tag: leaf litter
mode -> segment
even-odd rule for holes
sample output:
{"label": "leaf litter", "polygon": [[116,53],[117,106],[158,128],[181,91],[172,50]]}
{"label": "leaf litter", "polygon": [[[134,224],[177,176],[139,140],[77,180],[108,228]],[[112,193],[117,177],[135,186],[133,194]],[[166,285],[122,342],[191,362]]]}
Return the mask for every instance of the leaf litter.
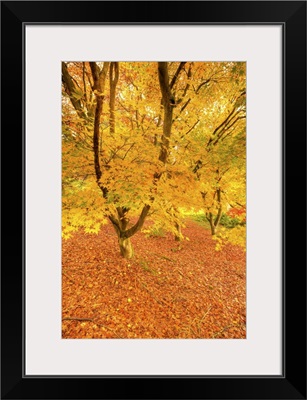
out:
{"label": "leaf litter", "polygon": [[116,339],[120,338],[175,339],[246,339],[246,254],[241,247],[228,244],[219,251],[215,250],[215,243],[209,231],[190,220],[183,230],[184,236],[189,237],[189,241],[176,242],[170,233],[162,236],[150,237],[141,232],[132,237],[135,254],[133,259],[126,260],[120,255],[116,235],[111,225],[105,225],[98,234],[87,234],[80,230],[62,244],[62,338],[87,338]]}

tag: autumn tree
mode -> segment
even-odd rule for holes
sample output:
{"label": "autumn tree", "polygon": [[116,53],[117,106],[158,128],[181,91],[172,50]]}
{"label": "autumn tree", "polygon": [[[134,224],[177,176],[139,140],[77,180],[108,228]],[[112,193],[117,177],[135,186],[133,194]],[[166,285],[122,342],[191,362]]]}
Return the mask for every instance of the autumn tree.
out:
{"label": "autumn tree", "polygon": [[[223,213],[234,203],[245,209],[246,153],[246,112],[245,63],[230,63],[224,64],[212,63],[209,76],[205,81],[199,80],[195,91],[197,95],[194,100],[198,100],[198,109],[194,111],[193,116],[200,112],[204,113],[204,118],[197,118],[189,134],[185,148],[189,148],[190,156],[186,158],[193,160],[191,167],[200,182],[202,199],[206,217],[210,225],[212,235],[216,235]],[[187,115],[191,114],[191,105]],[[202,109],[199,104],[204,104]],[[205,90],[199,91],[205,86]]]}
{"label": "autumn tree", "polygon": [[204,155],[198,160],[195,170],[202,183],[202,195],[207,219],[210,224],[212,236],[216,234],[223,214],[234,204],[245,209],[246,198],[245,194],[246,180],[246,139],[245,120],[246,116],[245,103],[245,89],[239,95],[233,102],[223,122],[215,128],[206,145]]}
{"label": "autumn tree", "polygon": [[[116,232],[121,253],[125,258],[131,258],[133,254],[130,238],[141,229],[148,215],[157,221],[162,221],[170,231],[180,236],[181,208],[208,208],[208,203],[204,203],[204,193],[210,189],[210,197],[215,186],[216,193],[227,190],[217,188],[216,182],[234,182],[229,170],[234,170],[233,161],[224,148],[234,149],[238,146],[244,147],[244,142],[239,143],[238,138],[245,134],[244,123],[245,113],[242,99],[245,95],[245,84],[242,63],[146,62],[62,62],[62,144],[63,237],[69,237],[70,233],[82,226],[86,232],[98,232],[102,224],[109,220]],[[219,168],[219,174],[208,174]],[[222,198],[216,194],[217,203]],[[244,193],[243,180],[241,184]]]}

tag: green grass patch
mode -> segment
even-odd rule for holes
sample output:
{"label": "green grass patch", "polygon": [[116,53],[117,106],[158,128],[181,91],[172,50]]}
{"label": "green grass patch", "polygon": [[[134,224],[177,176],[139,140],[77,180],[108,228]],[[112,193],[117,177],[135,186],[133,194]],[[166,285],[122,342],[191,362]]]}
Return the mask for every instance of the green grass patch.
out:
{"label": "green grass patch", "polygon": [[148,272],[154,275],[158,275],[157,271],[151,267],[149,263],[146,260],[142,259],[141,259],[139,263],[141,267],[144,271]]}
{"label": "green grass patch", "polygon": [[165,230],[161,227],[154,226],[150,228],[145,230],[141,230],[145,233],[146,237],[159,237],[164,238],[166,235]]}
{"label": "green grass patch", "polygon": [[196,213],[190,213],[188,216],[191,220],[198,223],[198,224],[206,229],[210,229],[210,224],[206,217],[204,212],[200,211]]}

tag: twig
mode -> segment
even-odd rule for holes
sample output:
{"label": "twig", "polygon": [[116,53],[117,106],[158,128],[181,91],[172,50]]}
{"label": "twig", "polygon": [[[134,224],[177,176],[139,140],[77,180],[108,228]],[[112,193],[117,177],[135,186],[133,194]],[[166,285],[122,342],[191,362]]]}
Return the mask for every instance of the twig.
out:
{"label": "twig", "polygon": [[178,272],[182,277],[186,276],[182,273],[183,272],[178,269],[174,269],[174,272]]}
{"label": "twig", "polygon": [[151,252],[151,254],[155,255],[161,258],[165,259],[169,261],[174,262],[174,260],[167,257],[163,255],[161,255],[157,253]]}
{"label": "twig", "polygon": [[232,324],[225,327],[216,333],[211,337],[215,338],[216,337],[225,331],[233,327],[238,327],[243,324],[238,323],[240,324]]}
{"label": "twig", "polygon": [[204,319],[208,314],[210,311],[212,307],[211,305],[206,312],[204,314],[200,320],[199,319],[198,326],[198,330],[200,326],[200,325]]}
{"label": "twig", "polygon": [[70,317],[66,317],[61,319],[63,320],[61,321],[67,320],[71,320],[82,321],[86,321],[95,322],[92,319],[88,318],[84,318]]}
{"label": "twig", "polygon": [[156,298],[155,296],[147,287],[142,281],[140,281],[143,288],[155,299],[158,304],[163,304],[171,308],[173,307],[165,301],[161,299]]}
{"label": "twig", "polygon": [[68,275],[63,271],[62,270],[62,274],[66,276],[71,282],[75,284],[75,281],[68,276],[70,275]]}

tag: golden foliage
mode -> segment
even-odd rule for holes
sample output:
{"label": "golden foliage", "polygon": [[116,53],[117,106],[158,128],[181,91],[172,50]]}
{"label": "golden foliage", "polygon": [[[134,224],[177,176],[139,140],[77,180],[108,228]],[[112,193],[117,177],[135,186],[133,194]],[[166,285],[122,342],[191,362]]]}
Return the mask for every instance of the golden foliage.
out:
{"label": "golden foliage", "polygon": [[[234,204],[246,205],[245,190],[245,86],[246,82],[245,63],[235,62],[204,62],[168,63],[169,82],[172,94],[173,115],[171,135],[167,142],[167,163],[159,162],[159,155],[166,142],[162,140],[163,132],[163,111],[156,62],[119,62],[119,78],[116,88],[114,110],[110,101],[110,77],[108,73],[104,93],[99,94],[103,99],[103,108],[100,121],[99,161],[102,174],[97,183],[93,150],[94,119],[97,96],[94,92],[90,66],[88,62],[70,62],[65,64],[72,80],[73,92],[63,83],[62,110],[62,213],[63,237],[67,238],[81,226],[86,232],[97,233],[107,217],[119,207],[124,207],[131,216],[138,215],[146,203],[151,206],[150,216],[160,226],[169,231],[176,231],[174,225],[183,223],[183,216],[178,210],[182,207],[197,210],[202,209],[216,216],[220,208],[225,211]],[[225,233],[221,232],[218,240],[222,242],[228,240],[238,244],[244,242],[239,228]],[[100,69],[104,63],[96,63]],[[106,189],[103,195],[101,187]]]}

